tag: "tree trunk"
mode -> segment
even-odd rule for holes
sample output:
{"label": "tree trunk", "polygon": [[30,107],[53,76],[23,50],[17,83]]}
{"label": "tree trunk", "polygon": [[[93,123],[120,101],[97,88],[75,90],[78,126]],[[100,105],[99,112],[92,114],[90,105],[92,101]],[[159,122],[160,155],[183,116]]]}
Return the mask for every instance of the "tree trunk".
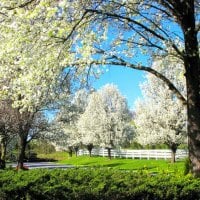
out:
{"label": "tree trunk", "polygon": [[72,157],[73,153],[72,147],[68,147],[69,158],[70,157]]}
{"label": "tree trunk", "polygon": [[188,125],[187,123],[188,129],[187,127],[188,133],[188,140],[189,158],[191,163],[192,171],[195,176],[200,176],[200,104],[199,106],[200,102],[199,94],[197,94],[197,85],[195,87],[195,80],[190,77],[187,81],[188,99],[188,103],[187,107],[188,111]]}
{"label": "tree trunk", "polygon": [[1,145],[0,146],[1,150],[0,148],[0,169],[5,169],[6,165],[5,159],[6,157],[6,144],[2,141]]}
{"label": "tree trunk", "polygon": [[20,137],[20,145],[19,150],[18,163],[18,167],[17,165],[18,169],[25,169],[24,166],[25,153],[27,142],[26,138],[22,137]]}
{"label": "tree trunk", "polygon": [[107,149],[108,151],[108,157],[111,161],[112,156],[111,158],[111,149],[113,149],[108,147]]}
{"label": "tree trunk", "polygon": [[77,146],[74,147],[76,158],[78,155],[78,153],[79,147]]}
{"label": "tree trunk", "polygon": [[89,155],[91,158],[92,154],[92,150],[94,146],[92,145],[94,144],[89,144],[88,143],[87,148],[89,152]]}
{"label": "tree trunk", "polygon": [[177,148],[177,144],[172,144],[171,146],[170,144],[171,154],[171,163],[175,163],[176,161],[176,154]]}
{"label": "tree trunk", "polygon": [[195,176],[200,176],[200,61],[197,34],[195,23],[194,5],[194,1],[189,3],[188,3],[184,9],[185,11],[182,17],[180,20],[184,35],[185,43],[185,49],[184,62],[186,73],[187,97],[187,108],[188,116],[187,124],[188,138],[189,158],[191,162],[192,171]]}
{"label": "tree trunk", "polygon": [[92,157],[92,149],[87,150],[89,151],[89,157]]}

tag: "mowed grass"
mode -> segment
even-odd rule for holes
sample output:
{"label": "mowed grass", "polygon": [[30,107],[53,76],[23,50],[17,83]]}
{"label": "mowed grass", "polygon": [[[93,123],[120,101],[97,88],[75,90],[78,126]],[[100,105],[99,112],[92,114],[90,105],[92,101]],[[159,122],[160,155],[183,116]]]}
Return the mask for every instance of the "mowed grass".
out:
{"label": "mowed grass", "polygon": [[47,154],[41,154],[37,156],[40,158],[45,158],[50,160],[54,160],[61,164],[65,164],[72,165],[76,167],[87,167],[98,168],[102,167],[107,168],[111,168],[123,170],[133,170],[138,171],[142,170],[143,171],[145,170],[151,172],[162,172],[166,173],[170,172],[175,173],[183,173],[184,169],[185,160],[179,160],[175,163],[171,163],[171,161],[169,160],[160,160],[162,159],[157,160],[153,159],[149,160],[145,159],[133,159],[117,158],[113,158],[110,160],[106,157],[95,156],[91,157],[87,156],[81,156],[75,157],[75,155],[72,156],[74,157],[69,157],[67,152],[55,152],[57,153]]}
{"label": "mowed grass", "polygon": [[172,163],[168,160],[160,160],[132,159],[128,159],[114,158],[110,160],[106,157],[95,157],[81,156],[77,156],[79,157],[75,157],[64,159],[66,160],[59,161],[59,163],[73,165],[77,167],[97,167],[112,168],[124,170],[136,170],[134,171],[145,170],[151,172],[175,172],[180,173],[184,171],[184,160],[175,162],[177,163]]}

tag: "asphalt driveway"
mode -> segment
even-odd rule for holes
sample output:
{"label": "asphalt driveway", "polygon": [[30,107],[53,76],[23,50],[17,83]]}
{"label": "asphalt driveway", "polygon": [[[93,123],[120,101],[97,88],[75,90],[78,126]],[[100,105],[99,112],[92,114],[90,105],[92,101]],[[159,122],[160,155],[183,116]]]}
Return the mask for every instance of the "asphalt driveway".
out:
{"label": "asphalt driveway", "polygon": [[[53,169],[60,169],[73,168],[73,165],[65,165],[52,162],[25,162],[24,165],[26,167],[29,169],[36,169],[40,168]],[[8,164],[8,166],[10,166],[14,168],[17,166],[17,163],[12,163],[14,164]]]}

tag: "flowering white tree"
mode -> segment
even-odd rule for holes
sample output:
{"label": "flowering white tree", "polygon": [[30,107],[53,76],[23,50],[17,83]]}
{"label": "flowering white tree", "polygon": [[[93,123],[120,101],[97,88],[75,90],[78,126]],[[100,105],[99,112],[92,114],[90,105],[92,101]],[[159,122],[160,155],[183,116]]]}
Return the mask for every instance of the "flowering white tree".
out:
{"label": "flowering white tree", "polygon": [[10,102],[4,101],[0,101],[0,169],[4,169],[5,168],[5,164],[7,149],[8,145],[16,136],[17,127],[15,121],[16,123],[16,114],[13,109]]}
{"label": "flowering white tree", "polygon": [[102,141],[102,145],[109,149],[111,147],[116,145],[120,145],[125,139],[127,137],[126,132],[128,124],[127,123],[130,119],[130,114],[125,97],[122,96],[116,86],[111,84],[106,84],[99,92],[102,97],[103,101],[104,109],[106,113],[106,121],[107,119],[106,131],[105,136],[101,135]]}
{"label": "flowering white tree", "polygon": [[69,156],[71,157],[73,152],[74,150],[77,156],[77,154],[78,150],[81,143],[81,138],[79,134],[76,129],[71,126],[67,126],[67,124],[63,122],[57,121],[57,118],[56,120],[52,122],[50,128],[46,133],[44,136],[45,139],[50,142],[55,146],[57,150],[66,150],[69,152]]}
{"label": "flowering white tree", "polygon": [[[175,162],[175,154],[178,147],[181,143],[185,142],[186,138],[186,111],[185,107],[181,104],[180,100],[176,98],[172,92],[160,81],[151,75],[147,75],[147,79],[145,83],[141,86],[143,93],[143,99],[138,100],[136,103],[136,114],[135,121],[136,127],[137,139],[139,143],[144,145],[149,144],[164,143],[168,145],[172,152],[172,162]],[[185,91],[185,85],[183,73],[181,69],[181,64],[177,64],[177,62],[171,60],[173,59],[165,59],[167,65],[171,64],[170,71],[168,70],[166,75],[169,79],[173,81],[174,83],[184,95]],[[159,61],[154,63],[154,68],[158,67],[160,63]],[[165,73],[165,67],[163,64],[162,69],[162,73]]]}
{"label": "flowering white tree", "polygon": [[0,46],[1,50],[0,55],[0,100],[9,100],[16,113],[18,121],[18,130],[17,132],[20,139],[20,144],[19,167],[23,168],[24,153],[30,133],[33,129],[34,122],[38,112],[51,106],[54,106],[56,101],[66,97],[71,91],[71,82],[79,79],[84,72],[83,68],[70,67],[73,59],[73,53],[69,50],[70,42],[59,43],[58,40],[60,41],[57,36],[65,35],[72,23],[66,20],[62,20],[59,16],[59,2],[48,0],[40,0],[42,1],[32,0],[28,1],[24,0],[12,1],[2,0],[0,3]]}
{"label": "flowering white tree", "polygon": [[88,92],[84,89],[81,89],[74,94],[69,97],[65,104],[63,104],[60,110],[57,114],[53,123],[52,129],[53,135],[51,135],[52,141],[55,145],[63,149],[64,149],[68,148],[70,156],[71,154],[72,156],[72,150],[75,150],[77,156],[77,153],[80,145],[82,142],[82,138],[78,130],[77,124],[80,116],[85,110],[87,103]]}
{"label": "flowering white tree", "polygon": [[93,93],[89,95],[88,104],[85,111],[80,117],[78,121],[78,129],[80,133],[82,138],[82,142],[87,148],[89,152],[90,157],[91,156],[91,152],[94,146],[100,144],[100,135],[104,132],[106,131],[106,114],[104,108],[103,101],[101,97],[98,92],[93,92]]}
{"label": "flowering white tree", "polygon": [[125,99],[120,93],[116,86],[111,84],[107,84],[98,91],[93,93],[89,97],[89,101],[85,111],[81,116],[79,122],[79,131],[82,135],[82,140],[84,144],[89,145],[99,145],[108,149],[108,155],[111,159],[111,149],[115,146],[120,145],[124,141],[126,137],[127,123],[130,118],[128,107]]}
{"label": "flowering white tree", "polygon": [[[57,96],[56,91],[61,80],[62,66],[58,61],[59,52],[54,40],[50,45],[49,41],[48,32],[50,27],[49,20],[52,19],[56,12],[55,7],[51,6],[49,10],[44,8],[45,3],[50,5],[50,1],[39,1],[41,2],[20,0],[21,1],[1,1],[0,4],[1,11],[0,40],[0,46],[1,50],[0,55],[0,100],[4,101],[5,100],[10,102],[11,110],[14,110],[16,118],[15,122],[17,127],[17,132],[20,142],[19,161],[19,168],[23,168],[23,162],[25,154],[25,151],[29,136],[35,129],[33,126],[38,115],[38,112],[45,108],[54,101]],[[63,56],[61,56],[63,61]]]}

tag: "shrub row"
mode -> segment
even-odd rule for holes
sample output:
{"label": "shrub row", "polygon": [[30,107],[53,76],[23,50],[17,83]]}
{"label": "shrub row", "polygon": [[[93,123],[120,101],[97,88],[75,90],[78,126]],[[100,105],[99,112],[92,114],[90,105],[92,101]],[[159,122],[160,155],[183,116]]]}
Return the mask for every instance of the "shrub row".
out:
{"label": "shrub row", "polygon": [[111,169],[78,169],[56,170],[46,170],[38,170],[20,171],[18,172],[10,170],[0,172],[0,200],[18,200],[22,199],[37,200],[41,199],[50,200],[93,200],[91,199],[100,200],[141,200],[139,199],[148,200],[177,200],[181,199],[188,200],[200,200],[200,179],[196,179],[189,175],[185,176],[180,176],[176,174],[161,174],[151,175],[143,172],[137,173],[129,171],[122,171]]}

